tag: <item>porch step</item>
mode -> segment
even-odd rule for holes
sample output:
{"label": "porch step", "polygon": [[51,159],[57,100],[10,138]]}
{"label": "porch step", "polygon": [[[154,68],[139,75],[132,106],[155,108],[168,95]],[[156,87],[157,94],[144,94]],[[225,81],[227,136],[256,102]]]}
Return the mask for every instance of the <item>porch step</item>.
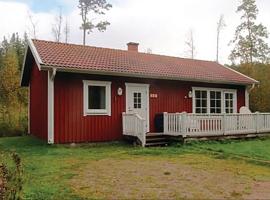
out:
{"label": "porch step", "polygon": [[145,145],[146,147],[163,146],[167,146],[169,143],[168,137],[165,135],[161,133],[147,133],[146,136],[146,145]]}

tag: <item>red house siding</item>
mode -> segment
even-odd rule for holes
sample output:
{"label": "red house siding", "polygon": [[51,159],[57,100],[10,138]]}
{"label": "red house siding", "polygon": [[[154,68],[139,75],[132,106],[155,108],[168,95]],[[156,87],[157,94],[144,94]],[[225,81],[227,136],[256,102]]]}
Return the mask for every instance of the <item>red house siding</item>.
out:
{"label": "red house siding", "polygon": [[[154,118],[157,113],[166,112],[192,112],[192,99],[187,97],[189,91],[194,87],[203,87],[226,88],[237,89],[237,102],[238,111],[240,107],[245,105],[245,88],[241,86],[224,85],[218,84],[197,83],[177,81],[146,79],[92,75],[81,74],[63,73],[58,72],[55,78],[54,89],[54,131],[55,143],[86,142],[104,141],[117,140],[122,138],[122,112],[125,112],[125,82],[142,83],[150,84],[150,94],[157,94],[158,98],[149,98],[150,106],[150,131],[154,132]],[[111,107],[112,111],[111,116],[83,116],[83,80],[98,80],[111,81]],[[122,96],[117,96],[117,88],[122,87],[124,92]]]}
{"label": "red house siding", "polygon": [[48,110],[47,106],[48,98],[47,86],[48,76],[47,71],[39,71],[37,65],[33,65],[30,82],[30,133],[44,140],[47,140],[47,136],[48,130],[47,132],[48,123],[47,118],[48,120]]}

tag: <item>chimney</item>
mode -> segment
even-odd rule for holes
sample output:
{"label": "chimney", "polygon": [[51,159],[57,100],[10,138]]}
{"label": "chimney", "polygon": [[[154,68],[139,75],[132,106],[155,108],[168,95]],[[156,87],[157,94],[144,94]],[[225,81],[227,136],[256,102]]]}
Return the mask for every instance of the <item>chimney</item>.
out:
{"label": "chimney", "polygon": [[127,42],[128,50],[129,51],[139,52],[138,51],[138,49],[139,43],[129,42],[128,44]]}

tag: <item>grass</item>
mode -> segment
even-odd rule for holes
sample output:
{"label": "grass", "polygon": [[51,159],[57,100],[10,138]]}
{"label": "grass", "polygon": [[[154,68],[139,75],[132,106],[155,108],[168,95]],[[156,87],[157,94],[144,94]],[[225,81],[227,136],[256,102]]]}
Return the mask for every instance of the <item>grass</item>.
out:
{"label": "grass", "polygon": [[[162,162],[168,159],[176,163],[191,165],[195,168],[200,167],[207,169],[210,161],[216,157],[221,158],[226,160],[233,157],[241,156],[242,162],[250,161],[246,158],[250,158],[261,161],[268,171],[269,170],[270,154],[270,139],[241,140],[237,141],[213,142],[193,142],[184,146],[176,144],[172,146],[164,148],[147,148],[133,147],[124,143],[118,142],[99,144],[85,144],[74,147],[67,145],[55,145],[51,146],[41,141],[29,136],[24,137],[0,138],[0,159],[8,161],[10,152],[16,152],[21,156],[24,169],[24,199],[83,199],[87,196],[80,194],[80,189],[73,189],[77,186],[70,184],[75,182],[74,179],[82,173],[90,166],[95,165],[96,162],[109,160],[113,166],[113,161],[125,162],[131,159],[153,160]],[[257,177],[264,173],[265,168],[261,168],[256,165],[262,163],[258,162],[247,164],[251,170],[258,169],[253,176]],[[203,166],[199,159],[204,156],[206,161]],[[165,170],[163,174],[169,178],[171,172]],[[232,165],[236,164],[241,161],[234,160]],[[92,194],[86,198],[97,198]],[[209,160],[205,158],[214,157]],[[251,174],[249,170],[247,174]]]}

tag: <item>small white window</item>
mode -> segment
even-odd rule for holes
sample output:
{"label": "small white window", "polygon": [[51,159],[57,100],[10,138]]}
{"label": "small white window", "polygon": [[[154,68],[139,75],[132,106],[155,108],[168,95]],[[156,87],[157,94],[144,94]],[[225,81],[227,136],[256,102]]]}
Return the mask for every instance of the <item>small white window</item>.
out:
{"label": "small white window", "polygon": [[95,81],[85,81],[87,80],[83,81],[84,85],[84,115],[111,115],[111,82]]}
{"label": "small white window", "polygon": [[222,91],[210,91],[210,113],[220,113],[222,112],[222,108],[221,101],[222,103],[221,95],[222,97],[221,92]]}
{"label": "small white window", "polygon": [[195,101],[196,107],[195,112],[198,113],[207,113],[207,91],[200,90],[202,91],[196,90],[195,93]]}
{"label": "small white window", "polygon": [[235,108],[234,103],[234,93],[226,92],[224,93],[225,97],[224,96],[225,104],[225,113],[234,113],[234,106]]}

